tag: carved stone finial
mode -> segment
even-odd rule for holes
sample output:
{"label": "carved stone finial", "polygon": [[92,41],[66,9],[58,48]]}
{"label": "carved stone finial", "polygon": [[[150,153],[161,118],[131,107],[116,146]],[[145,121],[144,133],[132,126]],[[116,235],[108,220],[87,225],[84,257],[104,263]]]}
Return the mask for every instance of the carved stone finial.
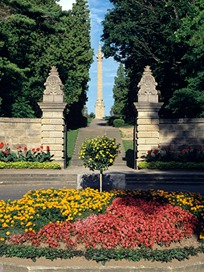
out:
{"label": "carved stone finial", "polygon": [[50,71],[49,75],[45,83],[44,84],[46,88],[44,92],[44,95],[63,95],[63,90],[62,92],[63,86],[63,85],[60,78],[56,67],[54,66],[53,65]]}
{"label": "carved stone finial", "polygon": [[150,66],[146,66],[143,73],[142,77],[138,85],[139,89],[140,87],[138,94],[138,101],[153,102],[158,102],[158,96],[159,92],[160,91],[156,90],[157,82],[156,83],[154,76],[153,78],[152,72],[150,68]]}
{"label": "carved stone finial", "polygon": [[60,78],[56,67],[54,66],[53,66],[50,71],[49,76],[48,76],[46,81],[44,84],[45,88],[43,96],[43,102],[48,103],[63,103],[64,101],[63,85]]}

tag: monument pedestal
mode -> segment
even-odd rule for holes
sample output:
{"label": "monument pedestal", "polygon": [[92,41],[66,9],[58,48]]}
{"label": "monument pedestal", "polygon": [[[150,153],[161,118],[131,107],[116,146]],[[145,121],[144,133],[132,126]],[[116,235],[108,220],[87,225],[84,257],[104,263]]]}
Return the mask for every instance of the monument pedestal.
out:
{"label": "monument pedestal", "polygon": [[105,106],[104,105],[104,101],[102,100],[97,100],[95,104],[95,118],[98,119],[103,119],[104,117],[104,110]]}

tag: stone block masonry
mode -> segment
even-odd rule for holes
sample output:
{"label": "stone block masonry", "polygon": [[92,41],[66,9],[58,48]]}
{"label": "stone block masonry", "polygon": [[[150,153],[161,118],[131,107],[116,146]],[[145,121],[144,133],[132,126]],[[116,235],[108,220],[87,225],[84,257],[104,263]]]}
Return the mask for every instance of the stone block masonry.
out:
{"label": "stone block masonry", "polygon": [[162,105],[159,101],[159,91],[156,90],[157,83],[152,75],[150,67],[146,66],[140,82],[139,81],[138,87],[140,88],[137,95],[138,101],[134,103],[134,105],[137,111],[137,118],[136,122],[137,126],[136,138],[137,146],[137,156],[136,165],[143,159],[142,157],[147,154],[147,151],[158,147],[158,145],[163,146],[169,146],[169,145],[173,148],[177,149],[183,145],[188,145],[193,146],[200,145],[204,145],[204,118],[184,119],[160,119],[158,113]]}
{"label": "stone block masonry", "polygon": [[2,142],[8,144],[13,151],[16,151],[19,145],[28,147],[28,149],[39,147],[41,144],[41,119],[35,118],[0,118],[0,142]]}

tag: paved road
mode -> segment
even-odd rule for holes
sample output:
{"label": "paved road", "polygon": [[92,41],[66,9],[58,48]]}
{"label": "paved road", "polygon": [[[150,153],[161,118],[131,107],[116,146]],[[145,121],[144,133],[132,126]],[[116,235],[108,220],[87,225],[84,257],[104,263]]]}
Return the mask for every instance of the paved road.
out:
{"label": "paved road", "polygon": [[[0,188],[0,200],[9,200],[7,199],[13,200],[22,198],[24,194],[25,194],[30,190],[43,189],[48,189],[52,187],[55,188],[62,188],[65,186],[61,184],[56,184],[52,186],[53,185],[47,184],[42,185],[36,184],[32,185],[24,184],[17,184],[15,185],[1,185]],[[141,189],[145,190],[152,189],[162,189],[166,191],[172,191],[189,192],[193,192],[200,193],[204,196],[204,184],[203,186],[185,185],[174,185],[174,186],[166,184],[160,184],[162,185],[149,183],[150,184],[138,185],[134,185],[134,188],[130,188],[133,189]]]}
{"label": "paved road", "polygon": [[32,185],[23,184],[19,184],[15,185],[0,185],[0,200],[9,200],[7,199],[13,200],[22,198],[24,194],[25,194],[30,190],[44,189],[48,189],[52,187],[55,188],[63,188],[63,185],[61,184],[55,184],[54,186],[48,185],[50,184],[44,185],[38,185],[40,184]]}

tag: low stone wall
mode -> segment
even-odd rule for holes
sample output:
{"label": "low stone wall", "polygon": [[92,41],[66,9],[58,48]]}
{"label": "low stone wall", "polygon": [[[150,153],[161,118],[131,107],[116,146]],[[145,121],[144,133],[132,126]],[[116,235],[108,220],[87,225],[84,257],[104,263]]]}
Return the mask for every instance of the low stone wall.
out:
{"label": "low stone wall", "polygon": [[[186,145],[204,145],[204,118],[195,118],[191,119],[184,118],[180,119],[159,119],[159,137],[158,142],[161,146],[165,146],[170,145],[175,148],[179,146]],[[134,127],[129,128],[120,128],[122,140],[133,140],[133,133]],[[149,131],[144,131],[142,136],[143,140],[146,139],[146,142],[151,142],[147,139],[149,139]],[[139,137],[136,138],[139,139]],[[145,128],[145,123],[144,126]]]}
{"label": "low stone wall", "polygon": [[15,151],[19,145],[28,147],[28,149],[33,148],[39,147],[41,144],[41,119],[35,118],[0,118],[0,142],[2,142],[8,144],[13,151]]}
{"label": "low stone wall", "polygon": [[192,119],[160,119],[159,122],[159,144],[162,146],[170,145],[175,148],[179,146],[186,145],[204,145],[204,118],[194,118]]}

